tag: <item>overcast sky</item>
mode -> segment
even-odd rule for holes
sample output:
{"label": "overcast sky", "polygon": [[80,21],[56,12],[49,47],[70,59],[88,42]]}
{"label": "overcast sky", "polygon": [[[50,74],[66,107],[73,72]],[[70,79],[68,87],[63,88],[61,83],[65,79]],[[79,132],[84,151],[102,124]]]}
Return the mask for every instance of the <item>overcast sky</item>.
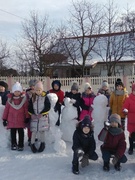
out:
{"label": "overcast sky", "polygon": [[[45,14],[45,13],[49,15],[49,19],[55,22],[60,22],[67,18],[68,18],[68,10],[70,9],[71,1],[69,0],[0,0],[0,38],[1,38],[7,41],[13,41],[16,37],[16,36],[19,32],[21,28],[21,24],[22,18],[28,18],[29,16],[30,11],[35,10],[41,13],[41,14]],[[114,0],[114,3],[118,5],[120,11],[124,11],[124,9],[127,9],[127,5],[129,9],[135,10],[135,0]],[[106,2],[109,0],[94,0],[91,2],[96,2],[102,4],[108,3]],[[77,0],[79,1],[81,0]]]}

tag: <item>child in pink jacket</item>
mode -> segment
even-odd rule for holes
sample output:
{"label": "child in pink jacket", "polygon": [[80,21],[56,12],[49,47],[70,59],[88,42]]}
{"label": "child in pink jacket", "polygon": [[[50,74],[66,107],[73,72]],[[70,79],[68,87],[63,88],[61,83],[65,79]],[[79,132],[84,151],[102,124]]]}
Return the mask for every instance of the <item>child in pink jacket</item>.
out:
{"label": "child in pink jacket", "polygon": [[[16,82],[12,87],[12,93],[11,93],[8,95],[8,99],[6,104],[3,116],[3,125],[6,126],[7,126],[7,128],[11,130],[11,150],[14,150],[23,151],[24,143],[24,132],[25,124],[29,119],[28,108],[28,104],[27,99],[25,95],[24,93],[23,95],[23,91],[22,87],[19,82]],[[16,133],[18,133],[18,141],[17,143]]]}

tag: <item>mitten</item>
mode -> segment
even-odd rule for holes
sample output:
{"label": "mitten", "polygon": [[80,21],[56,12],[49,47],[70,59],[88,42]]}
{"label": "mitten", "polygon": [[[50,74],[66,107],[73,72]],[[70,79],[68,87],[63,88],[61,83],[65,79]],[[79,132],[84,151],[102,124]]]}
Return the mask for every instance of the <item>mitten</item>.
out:
{"label": "mitten", "polygon": [[124,109],[123,112],[126,116],[128,114],[128,110],[126,109]]}
{"label": "mitten", "polygon": [[79,158],[83,156],[84,155],[84,151],[81,149],[79,149],[78,152],[78,156]]}
{"label": "mitten", "polygon": [[27,124],[28,122],[29,124],[30,119],[28,118],[26,118],[24,122]]}
{"label": "mitten", "polygon": [[71,99],[70,101],[72,104],[76,103],[76,100],[75,99]]}
{"label": "mitten", "polygon": [[37,118],[41,118],[42,116],[43,115],[39,114],[38,113]]}
{"label": "mitten", "polygon": [[6,127],[8,123],[7,120],[3,119],[3,126]]}
{"label": "mitten", "polygon": [[112,163],[115,165],[118,161],[118,157],[114,156],[112,160]]}
{"label": "mitten", "polygon": [[81,160],[81,166],[84,167],[89,165],[89,156],[86,154],[84,154],[82,159]]}
{"label": "mitten", "polygon": [[37,117],[37,115],[33,114],[31,115],[31,119],[36,119]]}
{"label": "mitten", "polygon": [[105,121],[104,123],[104,127],[107,131],[109,129],[110,125],[111,124],[107,121]]}

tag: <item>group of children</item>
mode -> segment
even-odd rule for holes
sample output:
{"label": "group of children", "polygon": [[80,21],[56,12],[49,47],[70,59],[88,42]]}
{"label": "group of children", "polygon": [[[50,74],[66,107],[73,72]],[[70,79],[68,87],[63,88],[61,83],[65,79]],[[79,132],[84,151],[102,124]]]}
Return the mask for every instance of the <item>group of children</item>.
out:
{"label": "group of children", "polygon": [[[71,87],[71,91],[64,93],[61,89],[61,85],[60,81],[56,80],[52,82],[52,88],[47,93],[43,89],[43,85],[41,81],[34,80],[30,80],[29,85],[31,87],[24,92],[20,83],[16,82],[12,87],[11,93],[7,90],[8,88],[7,84],[0,80],[0,95],[2,99],[2,104],[5,105],[5,108],[3,116],[3,125],[10,129],[11,135],[11,150],[17,150],[22,151],[24,147],[24,128],[27,127],[28,129],[28,136],[29,144],[33,153],[42,152],[45,148],[45,131],[48,126],[48,113],[50,109],[50,104],[49,100],[47,96],[48,93],[54,93],[58,96],[58,100],[54,108],[54,109],[59,115],[56,124],[58,127],[60,123],[61,106],[64,105],[63,98],[70,97],[73,106],[77,108],[78,116],[78,124],[75,131],[73,135],[73,145],[72,147],[73,151],[72,172],[75,174],[79,174],[79,162],[81,162],[82,168],[89,164],[89,159],[93,160],[97,160],[98,156],[95,151],[96,149],[96,143],[94,137],[94,131],[92,123],[92,107],[93,101],[96,96],[92,90],[90,83],[85,83],[84,88],[84,92],[81,94],[79,91],[78,83],[74,82]],[[115,84],[115,88],[113,92],[109,92],[109,85],[107,81],[103,81],[102,86],[99,90],[97,94],[103,94],[107,97],[108,101],[108,105],[110,108],[109,117],[109,121],[110,125],[103,128],[107,130],[106,136],[102,145],[101,144],[101,149],[103,161],[103,169],[108,172],[110,168],[110,158],[112,158],[112,162],[116,170],[120,171],[121,168],[120,163],[124,163],[128,160],[124,154],[126,149],[125,133],[124,135],[125,125],[125,118],[127,115],[128,121],[127,125],[127,129],[129,132],[129,142],[130,146],[128,152],[129,154],[133,154],[133,144],[135,137],[135,119],[134,121],[135,113],[134,107],[135,103],[135,84],[132,85],[132,92],[128,97],[128,94],[121,79],[117,79]],[[39,148],[35,147],[35,142],[37,137],[39,138],[40,144]],[[18,132],[18,141],[17,143],[16,132]]]}

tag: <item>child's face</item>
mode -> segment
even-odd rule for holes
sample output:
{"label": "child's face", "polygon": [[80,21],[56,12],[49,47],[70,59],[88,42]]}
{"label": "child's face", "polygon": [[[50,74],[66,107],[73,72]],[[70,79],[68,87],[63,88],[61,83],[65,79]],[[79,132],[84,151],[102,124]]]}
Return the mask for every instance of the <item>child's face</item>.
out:
{"label": "child's face", "polygon": [[92,90],[93,89],[89,88],[84,92],[88,95],[91,94]]}
{"label": "child's face", "polygon": [[30,86],[30,89],[33,90],[34,90],[35,86]]}
{"label": "child's face", "polygon": [[77,94],[77,90],[72,90],[70,91],[74,94]]}
{"label": "child's face", "polygon": [[56,84],[54,84],[54,89],[57,90],[59,89],[59,86]]}
{"label": "child's face", "polygon": [[82,130],[84,134],[88,134],[90,132],[90,128],[86,126],[85,128],[84,126]]}
{"label": "child's face", "polygon": [[103,86],[102,88],[103,90],[107,90],[108,89],[107,86]]}
{"label": "child's face", "polygon": [[41,95],[43,91],[41,90],[43,89],[38,88],[40,89],[36,89],[35,92],[37,95]]}
{"label": "child's face", "polygon": [[119,91],[123,90],[123,86],[119,85],[115,88]]}
{"label": "child's face", "polygon": [[14,93],[14,97],[15,95],[16,97],[21,95],[21,92],[19,91],[15,91]]}
{"label": "child's face", "polygon": [[118,123],[113,121],[113,122],[110,123],[110,126],[113,127],[118,127]]}
{"label": "child's face", "polygon": [[0,92],[5,92],[5,87],[1,86],[0,87]]}

